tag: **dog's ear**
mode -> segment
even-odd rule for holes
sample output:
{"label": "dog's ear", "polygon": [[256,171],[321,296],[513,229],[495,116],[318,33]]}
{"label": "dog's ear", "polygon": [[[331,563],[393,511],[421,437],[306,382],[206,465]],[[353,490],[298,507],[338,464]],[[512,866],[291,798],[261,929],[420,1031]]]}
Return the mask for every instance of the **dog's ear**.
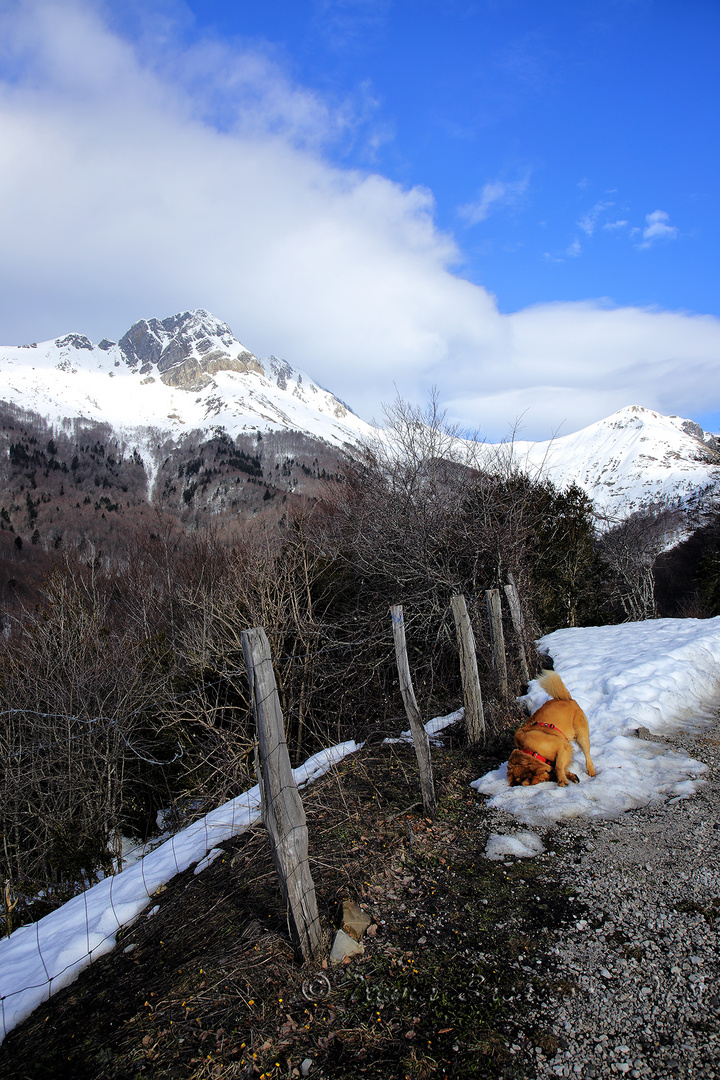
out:
{"label": "dog's ear", "polygon": [[550,778],[550,770],[546,768],[542,768],[537,770],[533,776],[532,780],[529,782],[533,785],[539,784],[548,781]]}
{"label": "dog's ear", "polygon": [[508,761],[507,770],[508,782],[510,786],[514,786],[522,784],[527,784],[531,775],[526,764],[529,760],[526,755],[514,750],[511,754]]}

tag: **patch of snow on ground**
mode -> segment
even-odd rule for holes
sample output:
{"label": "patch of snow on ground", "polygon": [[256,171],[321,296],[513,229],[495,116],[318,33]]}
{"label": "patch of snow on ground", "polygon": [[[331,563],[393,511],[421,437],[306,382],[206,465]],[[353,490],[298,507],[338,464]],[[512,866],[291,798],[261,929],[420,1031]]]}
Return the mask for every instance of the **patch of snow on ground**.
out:
{"label": "patch of snow on ground", "polygon": [[491,860],[501,860],[508,856],[512,856],[516,858],[530,858],[543,853],[545,849],[541,839],[537,834],[527,831],[520,831],[513,834],[504,834],[492,833],[488,838],[485,850],[486,857]]}
{"label": "patch of snow on ground", "polygon": [[[446,716],[434,718],[425,723],[424,727],[429,737],[429,741],[431,745],[441,745],[442,741],[439,734],[446,728],[459,721],[464,717],[464,707]],[[382,744],[391,744],[403,742],[413,742],[412,732],[409,730],[401,733],[400,737],[394,738],[385,738]]]}
{"label": "patch of snow on ground", "polygon": [[[597,774],[593,779],[585,774],[583,754],[577,749],[572,767],[581,782],[562,788],[551,782],[529,787],[508,787],[506,764],[471,784],[478,792],[492,796],[489,806],[507,811],[523,823],[545,827],[565,818],[582,817],[611,818],[637,806],[693,795],[702,783],[707,766],[662,744],[638,738],[634,732],[643,727],[656,734],[704,730],[720,707],[720,618],[708,619],[663,619],[612,626],[565,629],[543,637],[538,645],[552,656],[558,673],[589,719],[591,754]],[[548,697],[534,681],[525,700],[533,713]]]}

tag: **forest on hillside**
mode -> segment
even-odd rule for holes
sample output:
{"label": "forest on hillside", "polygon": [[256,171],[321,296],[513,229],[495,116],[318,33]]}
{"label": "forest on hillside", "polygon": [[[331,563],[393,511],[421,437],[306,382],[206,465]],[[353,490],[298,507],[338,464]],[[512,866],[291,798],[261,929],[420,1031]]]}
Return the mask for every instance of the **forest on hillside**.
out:
{"label": "forest on hillside", "polygon": [[6,454],[0,461],[0,559],[3,635],[0,650],[0,872],[6,888],[5,929],[42,914],[120,863],[122,836],[148,837],[160,827],[177,827],[254,783],[254,731],[240,636],[247,627],[263,626],[270,642],[292,759],[346,738],[379,739],[404,727],[388,610],[391,604],[403,604],[414,687],[426,717],[453,710],[461,703],[457,645],[449,597],[464,593],[475,631],[486,720],[491,734],[517,724],[516,697],[523,689],[512,623],[506,618],[510,689],[506,696],[491,663],[484,592],[513,578],[521,596],[528,649],[541,634],[559,627],[653,617],[672,604],[672,614],[713,615],[720,532],[712,526],[694,548],[657,557],[672,522],[660,508],[600,532],[591,502],[576,486],[564,491],[517,468],[509,445],[490,470],[458,458],[455,438],[433,405],[420,411],[398,401],[387,415],[393,439],[344,456],[291,433],[232,441],[220,430],[209,441],[189,437],[176,453],[161,458],[150,492],[145,461],[114,442],[109,431],[76,426],[63,434],[41,429],[36,418],[3,413]]}

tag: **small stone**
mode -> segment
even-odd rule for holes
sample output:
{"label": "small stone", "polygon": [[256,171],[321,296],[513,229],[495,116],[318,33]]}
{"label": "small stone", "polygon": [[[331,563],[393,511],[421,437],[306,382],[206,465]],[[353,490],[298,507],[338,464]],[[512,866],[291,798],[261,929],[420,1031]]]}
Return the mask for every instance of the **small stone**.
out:
{"label": "small stone", "polygon": [[358,943],[373,920],[356,904],[348,899],[342,902],[342,930]]}
{"label": "small stone", "polygon": [[305,1058],[301,1064],[300,1068],[300,1072],[302,1077],[307,1077],[313,1064],[313,1060],[309,1058]]}
{"label": "small stone", "polygon": [[329,959],[330,964],[334,966],[340,964],[346,959],[364,953],[364,946],[342,930],[338,930],[335,936]]}

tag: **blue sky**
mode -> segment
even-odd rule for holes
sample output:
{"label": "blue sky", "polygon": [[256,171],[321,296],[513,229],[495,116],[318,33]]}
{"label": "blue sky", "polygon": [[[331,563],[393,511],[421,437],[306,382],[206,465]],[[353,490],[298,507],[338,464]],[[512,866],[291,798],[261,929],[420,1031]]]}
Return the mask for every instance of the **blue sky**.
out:
{"label": "blue sky", "polygon": [[[297,80],[332,101],[351,101],[364,123],[332,151],[337,163],[375,169],[404,186],[424,185],[434,193],[437,225],[454,233],[464,255],[458,272],[493,291],[503,312],[539,302],[607,297],[619,303],[683,308],[720,314],[716,274],[720,235],[716,194],[720,188],[718,121],[720,5],[710,0],[590,0],[490,0],[483,2],[441,0],[225,3],[191,2],[187,32],[243,37],[264,45]],[[648,214],[664,214],[648,244]]]}
{"label": "blue sky", "polygon": [[202,305],[229,322],[238,337],[260,356],[272,352],[303,368],[370,419],[398,390],[420,402],[435,383],[451,418],[494,439],[507,433],[519,418],[521,435],[536,438],[572,431],[629,403],[694,417],[712,430],[720,426],[720,315],[717,284],[720,6],[713,0],[393,0],[222,1],[216,0],[0,0],[0,318],[0,340],[10,344],[75,331],[116,338],[136,319]]}

